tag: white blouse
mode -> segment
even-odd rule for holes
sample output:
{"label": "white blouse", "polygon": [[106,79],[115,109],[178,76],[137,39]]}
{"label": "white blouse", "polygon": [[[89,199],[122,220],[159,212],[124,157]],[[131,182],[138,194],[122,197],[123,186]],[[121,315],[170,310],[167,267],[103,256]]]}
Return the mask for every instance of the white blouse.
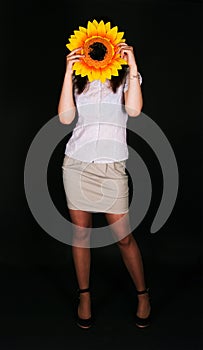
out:
{"label": "white blouse", "polygon": [[[80,94],[74,93],[77,108],[78,120],[70,138],[66,145],[65,152],[66,155],[84,162],[108,163],[125,160],[128,158],[128,151],[126,139],[126,127],[128,116],[123,103],[123,93],[128,90],[129,76],[129,69],[125,81],[120,85],[115,93],[111,90],[108,78],[103,84],[99,79],[88,83],[84,91]],[[140,73],[139,83],[142,84],[142,77]]]}

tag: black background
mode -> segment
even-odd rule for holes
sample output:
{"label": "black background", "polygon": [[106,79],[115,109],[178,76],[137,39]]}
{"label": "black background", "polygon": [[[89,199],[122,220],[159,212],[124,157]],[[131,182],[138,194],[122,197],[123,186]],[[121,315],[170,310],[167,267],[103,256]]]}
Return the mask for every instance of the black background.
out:
{"label": "black background", "polygon": [[[201,177],[201,110],[200,106],[201,76],[201,8],[200,1],[97,1],[35,1],[9,1],[2,6],[1,19],[2,30],[1,79],[2,128],[1,133],[1,186],[1,243],[0,247],[1,271],[1,349],[78,349],[89,348],[126,349],[194,349],[200,348],[201,313],[201,252],[202,248],[201,229],[201,200],[202,196]],[[37,223],[31,213],[24,193],[24,163],[31,142],[42,126],[56,115],[65,69],[65,57],[68,52],[65,46],[69,37],[79,25],[86,26],[88,20],[99,17],[109,17],[125,35],[128,43],[133,46],[139,70],[143,78],[142,90],[144,99],[143,112],[155,121],[165,134],[174,150],[179,170],[179,188],[176,203],[168,220],[156,234],[150,234],[150,228],[161,199],[163,182],[159,162],[151,149],[141,138],[129,136],[129,142],[144,160],[149,170],[153,188],[151,205],[143,221],[133,233],[143,255],[147,283],[151,287],[155,319],[149,330],[135,329],[132,313],[136,310],[136,299],[134,287],[122,261],[116,245],[92,249],[92,280],[94,288],[97,314],[97,325],[87,334],[74,325],[73,306],[74,292],[77,286],[71,255],[71,248],[49,236]],[[50,193],[58,209],[64,216],[68,215],[62,186],[61,166],[66,140],[64,139],[56,148],[50,163],[48,178]],[[95,224],[102,223],[103,217],[95,214]]]}

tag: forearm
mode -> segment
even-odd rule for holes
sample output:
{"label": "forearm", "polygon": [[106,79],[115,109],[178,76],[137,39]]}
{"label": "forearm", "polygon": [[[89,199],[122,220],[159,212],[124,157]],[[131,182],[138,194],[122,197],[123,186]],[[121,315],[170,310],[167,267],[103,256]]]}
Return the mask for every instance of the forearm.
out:
{"label": "forearm", "polygon": [[66,71],[61,92],[60,98],[58,106],[58,113],[60,122],[64,124],[70,124],[73,120],[75,117],[76,109],[73,97],[72,75],[71,73]]}
{"label": "forearm", "polygon": [[141,88],[139,79],[135,77],[138,73],[137,66],[132,66],[134,67],[130,67],[129,74],[129,80],[128,89],[125,94],[125,109],[129,116],[133,117],[138,116],[141,112],[142,107],[143,105],[143,101]]}

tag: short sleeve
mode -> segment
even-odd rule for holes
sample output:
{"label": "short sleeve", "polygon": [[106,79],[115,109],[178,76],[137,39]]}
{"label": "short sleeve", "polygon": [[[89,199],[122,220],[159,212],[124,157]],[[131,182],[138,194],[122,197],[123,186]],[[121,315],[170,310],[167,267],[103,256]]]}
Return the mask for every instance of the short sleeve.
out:
{"label": "short sleeve", "polygon": [[[123,91],[126,92],[128,90],[129,78],[129,69],[128,69],[124,85],[124,87]],[[138,74],[138,78],[141,86],[142,82],[142,77],[139,71]]]}

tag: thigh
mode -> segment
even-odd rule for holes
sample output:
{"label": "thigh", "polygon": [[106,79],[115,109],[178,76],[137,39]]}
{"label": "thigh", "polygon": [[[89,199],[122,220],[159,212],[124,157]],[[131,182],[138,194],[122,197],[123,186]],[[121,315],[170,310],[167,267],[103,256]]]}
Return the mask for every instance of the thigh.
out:
{"label": "thigh", "polygon": [[130,223],[129,219],[129,215],[128,213],[118,214],[109,213],[105,213],[105,216],[109,225],[112,225],[111,228],[116,237],[116,240],[119,240],[127,236],[127,235],[131,233]]}
{"label": "thigh", "polygon": [[77,210],[69,209],[69,211],[72,223],[78,226],[85,227],[92,227],[92,213],[90,212],[79,210]]}

